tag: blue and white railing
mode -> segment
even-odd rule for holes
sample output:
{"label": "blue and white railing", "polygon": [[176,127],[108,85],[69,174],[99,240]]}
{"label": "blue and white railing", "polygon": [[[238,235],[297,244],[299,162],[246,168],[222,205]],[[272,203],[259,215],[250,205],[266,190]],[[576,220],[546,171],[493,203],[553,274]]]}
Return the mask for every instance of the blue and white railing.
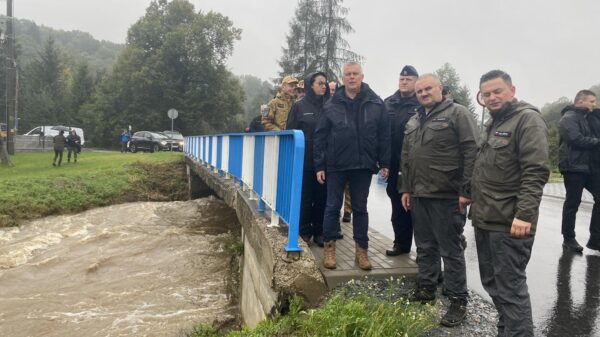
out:
{"label": "blue and white railing", "polygon": [[301,131],[289,130],[290,131],[195,136],[185,137],[184,152],[191,159],[209,168],[226,179],[232,178],[239,182],[243,190],[251,190],[258,198],[258,211],[265,211],[265,204],[271,211],[271,226],[278,226],[280,217],[288,226],[288,242],[285,250],[289,252],[297,252],[303,250],[298,246],[300,207],[304,153],[304,136]]}

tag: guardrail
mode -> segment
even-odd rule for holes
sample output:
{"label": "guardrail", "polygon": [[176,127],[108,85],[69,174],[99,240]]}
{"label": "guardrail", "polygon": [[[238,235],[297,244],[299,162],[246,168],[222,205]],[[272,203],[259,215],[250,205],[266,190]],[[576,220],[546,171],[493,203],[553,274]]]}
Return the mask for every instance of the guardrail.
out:
{"label": "guardrail", "polygon": [[270,226],[278,226],[281,218],[288,226],[288,243],[284,249],[289,252],[299,252],[303,250],[298,246],[300,208],[304,153],[304,136],[301,131],[291,130],[287,131],[233,134],[225,134],[184,137],[184,153],[193,160],[209,168],[224,178],[237,180],[244,191],[249,190],[258,201],[257,211],[265,212],[265,205],[271,210],[271,221]]}

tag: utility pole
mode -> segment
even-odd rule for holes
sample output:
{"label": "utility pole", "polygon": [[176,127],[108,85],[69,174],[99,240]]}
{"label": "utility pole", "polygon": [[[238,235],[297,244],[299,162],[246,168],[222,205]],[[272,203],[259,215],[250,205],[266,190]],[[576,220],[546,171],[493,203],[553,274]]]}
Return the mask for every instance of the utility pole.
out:
{"label": "utility pole", "polygon": [[14,155],[15,151],[14,140],[16,131],[13,124],[11,124],[11,114],[13,117],[16,113],[16,70],[15,49],[15,45],[13,21],[13,0],[7,0],[7,13],[6,36],[7,51],[6,68],[6,114],[7,136],[7,150],[10,155]]}

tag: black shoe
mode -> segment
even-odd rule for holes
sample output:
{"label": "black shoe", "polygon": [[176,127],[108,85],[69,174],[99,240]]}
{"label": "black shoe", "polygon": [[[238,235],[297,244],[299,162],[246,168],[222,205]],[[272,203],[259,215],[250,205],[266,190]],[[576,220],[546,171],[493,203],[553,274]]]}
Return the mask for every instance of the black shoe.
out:
{"label": "black shoe", "polygon": [[424,304],[425,303],[435,301],[436,298],[435,289],[431,289],[423,287],[420,287],[415,289],[413,295],[408,299],[412,302],[420,302]]}
{"label": "black shoe", "polygon": [[575,238],[565,238],[562,245],[563,247],[564,248],[569,250],[573,252],[580,253],[583,251],[583,247],[577,242]]}
{"label": "black shoe", "polygon": [[451,299],[450,306],[448,310],[441,320],[441,324],[448,327],[453,327],[462,324],[462,323],[466,317],[467,311],[467,299]]}
{"label": "black shoe", "polygon": [[406,254],[410,252],[410,249],[401,248],[400,246],[396,245],[394,245],[391,250],[386,250],[386,255],[389,256],[397,256],[402,254]]}
{"label": "black shoe", "polygon": [[344,236],[342,232],[341,231],[339,232],[338,233],[335,239],[338,240],[340,240],[344,238]]}
{"label": "black shoe", "polygon": [[466,238],[465,236],[461,234],[461,243],[464,251],[467,247],[467,243]]}
{"label": "black shoe", "polygon": [[323,235],[317,235],[313,237],[313,241],[316,245],[320,247],[324,247]]}
{"label": "black shoe", "polygon": [[592,242],[588,242],[586,245],[586,246],[588,249],[600,251],[600,244],[597,244]]}
{"label": "black shoe", "polygon": [[310,244],[312,237],[311,235],[302,235],[300,236],[304,242],[308,245],[310,245]]}
{"label": "black shoe", "polygon": [[54,166],[56,166],[56,163],[51,164]]}
{"label": "black shoe", "polygon": [[342,219],[343,222],[347,223],[351,221],[351,213],[344,212]]}

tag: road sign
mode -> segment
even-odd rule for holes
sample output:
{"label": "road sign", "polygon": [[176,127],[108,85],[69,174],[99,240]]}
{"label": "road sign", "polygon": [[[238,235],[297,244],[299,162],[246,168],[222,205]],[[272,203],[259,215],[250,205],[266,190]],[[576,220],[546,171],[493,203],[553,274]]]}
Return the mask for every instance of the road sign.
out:
{"label": "road sign", "polygon": [[176,119],[178,116],[178,111],[174,109],[169,109],[168,112],[168,117],[172,119]]}

